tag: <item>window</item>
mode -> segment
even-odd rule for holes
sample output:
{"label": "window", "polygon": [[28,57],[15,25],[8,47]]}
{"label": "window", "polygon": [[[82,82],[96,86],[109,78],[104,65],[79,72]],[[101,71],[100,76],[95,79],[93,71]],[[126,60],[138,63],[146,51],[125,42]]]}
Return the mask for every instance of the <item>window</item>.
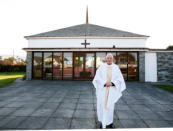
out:
{"label": "window", "polygon": [[60,52],[54,52],[53,55],[53,79],[60,79],[61,81],[62,77],[62,53]]}
{"label": "window", "polygon": [[117,52],[117,63],[122,73],[125,80],[127,80],[127,52]]}
{"label": "window", "polygon": [[63,56],[64,56],[63,60],[64,64],[63,71],[63,79],[72,79],[72,53],[70,52],[65,52]]}
{"label": "window", "polygon": [[138,65],[137,52],[128,52],[128,80],[138,80]]}
{"label": "window", "polygon": [[42,77],[42,52],[34,52],[33,55],[33,78],[37,79],[41,79]]}
{"label": "window", "polygon": [[85,76],[85,77],[89,78],[93,78],[94,76],[95,71],[94,73],[95,70],[94,65],[94,53],[86,53],[85,67],[85,71],[87,72]]}
{"label": "window", "polygon": [[96,55],[96,70],[101,64],[105,63],[106,56],[106,52],[97,52]]}
{"label": "window", "polygon": [[52,52],[44,52],[44,63],[43,68],[44,66],[43,71],[43,79],[52,79]]}

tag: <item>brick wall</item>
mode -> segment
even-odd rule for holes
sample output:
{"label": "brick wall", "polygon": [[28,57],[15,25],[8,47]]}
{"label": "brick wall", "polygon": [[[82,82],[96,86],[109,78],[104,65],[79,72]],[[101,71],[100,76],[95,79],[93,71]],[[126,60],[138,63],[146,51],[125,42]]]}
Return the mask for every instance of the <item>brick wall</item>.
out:
{"label": "brick wall", "polygon": [[158,82],[173,82],[173,52],[157,52],[157,70]]}

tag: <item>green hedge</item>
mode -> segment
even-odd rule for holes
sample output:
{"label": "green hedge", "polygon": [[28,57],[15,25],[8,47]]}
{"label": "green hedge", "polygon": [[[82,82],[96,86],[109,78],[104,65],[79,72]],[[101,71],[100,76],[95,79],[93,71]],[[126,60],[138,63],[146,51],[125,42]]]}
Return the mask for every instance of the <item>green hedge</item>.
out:
{"label": "green hedge", "polygon": [[26,66],[24,65],[9,65],[3,66],[5,65],[0,65],[0,72],[26,72]]}

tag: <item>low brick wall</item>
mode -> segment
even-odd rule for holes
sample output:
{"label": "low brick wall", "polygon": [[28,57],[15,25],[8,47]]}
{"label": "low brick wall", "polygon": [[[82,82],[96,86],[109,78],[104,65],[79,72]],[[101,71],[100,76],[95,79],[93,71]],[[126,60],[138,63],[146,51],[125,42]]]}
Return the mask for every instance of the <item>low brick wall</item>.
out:
{"label": "low brick wall", "polygon": [[173,52],[157,52],[157,72],[158,82],[172,82],[173,84]]}
{"label": "low brick wall", "polygon": [[28,51],[27,54],[27,59],[26,72],[26,80],[31,80],[32,78],[32,52]]}
{"label": "low brick wall", "polygon": [[145,52],[139,52],[139,81],[141,82],[145,82]]}

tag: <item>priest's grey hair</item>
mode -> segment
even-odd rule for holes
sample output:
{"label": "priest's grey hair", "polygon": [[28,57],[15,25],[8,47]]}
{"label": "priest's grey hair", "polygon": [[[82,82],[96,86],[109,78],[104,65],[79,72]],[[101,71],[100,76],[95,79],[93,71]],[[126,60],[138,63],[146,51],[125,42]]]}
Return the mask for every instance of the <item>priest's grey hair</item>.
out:
{"label": "priest's grey hair", "polygon": [[112,53],[108,53],[106,56],[106,59],[109,55],[110,56],[113,58],[113,57]]}

